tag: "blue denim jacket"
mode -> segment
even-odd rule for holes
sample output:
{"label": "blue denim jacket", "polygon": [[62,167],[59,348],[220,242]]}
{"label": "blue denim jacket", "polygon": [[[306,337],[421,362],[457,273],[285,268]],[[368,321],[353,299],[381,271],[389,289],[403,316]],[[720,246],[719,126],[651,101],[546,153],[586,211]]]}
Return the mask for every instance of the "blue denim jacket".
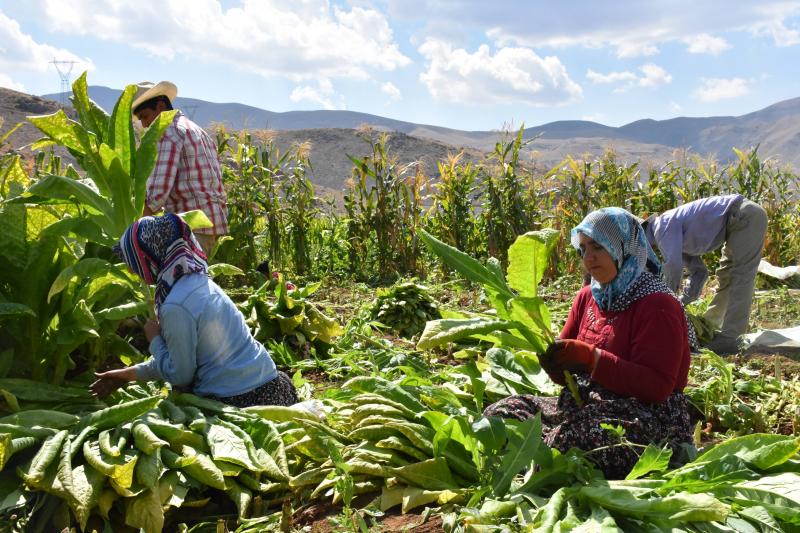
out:
{"label": "blue denim jacket", "polygon": [[138,379],[146,380],[161,379],[176,386],[189,387],[196,395],[226,397],[245,393],[275,378],[277,374],[275,365],[265,347],[253,338],[240,311],[219,286],[203,274],[189,274],[178,280],[159,309],[160,334],[151,341],[149,349],[154,357],[135,366]]}

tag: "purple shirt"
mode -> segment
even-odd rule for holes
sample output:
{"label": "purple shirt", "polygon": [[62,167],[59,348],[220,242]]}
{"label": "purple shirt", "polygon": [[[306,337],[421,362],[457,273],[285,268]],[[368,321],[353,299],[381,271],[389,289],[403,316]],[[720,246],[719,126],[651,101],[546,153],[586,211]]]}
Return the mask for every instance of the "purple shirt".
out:
{"label": "purple shirt", "polygon": [[689,283],[684,291],[682,301],[688,303],[697,299],[708,276],[708,272],[700,256],[716,249],[725,242],[727,217],[732,207],[743,200],[742,195],[735,194],[699,199],[664,212],[650,221],[647,230],[648,239],[660,249],[664,260],[663,269],[665,284],[676,293],[681,283],[684,265],[689,273]]}

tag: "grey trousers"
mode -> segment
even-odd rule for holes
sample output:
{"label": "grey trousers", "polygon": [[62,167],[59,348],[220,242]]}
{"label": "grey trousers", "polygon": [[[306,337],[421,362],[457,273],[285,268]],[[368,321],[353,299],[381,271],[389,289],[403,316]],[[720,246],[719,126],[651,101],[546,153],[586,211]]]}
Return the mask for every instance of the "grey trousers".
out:
{"label": "grey trousers", "polygon": [[726,231],[726,238],[719,267],[716,272],[719,287],[704,316],[711,324],[720,329],[720,336],[727,339],[735,339],[746,332],[753,298],[755,278],[760,261],[767,227],[767,216],[765,210],[755,202],[745,199],[739,206],[732,209],[728,216]]}

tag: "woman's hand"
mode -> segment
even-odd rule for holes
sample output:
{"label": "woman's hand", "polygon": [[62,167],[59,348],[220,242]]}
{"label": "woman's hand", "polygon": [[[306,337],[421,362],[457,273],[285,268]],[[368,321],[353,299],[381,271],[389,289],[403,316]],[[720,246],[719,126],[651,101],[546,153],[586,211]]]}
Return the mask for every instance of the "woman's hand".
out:
{"label": "woman's hand", "polygon": [[116,369],[101,373],[94,373],[98,379],[90,385],[90,391],[95,397],[104,398],[130,381],[136,381],[137,378],[135,369],[131,367]]}
{"label": "woman's hand", "polygon": [[160,325],[158,321],[152,319],[148,319],[144,326],[144,332],[148,342],[152,342],[153,338],[160,335]]}
{"label": "woman's hand", "polygon": [[550,344],[547,349],[539,358],[542,367],[554,382],[565,386],[563,371],[592,373],[599,357],[599,352],[594,346],[582,341],[574,339],[559,339]]}

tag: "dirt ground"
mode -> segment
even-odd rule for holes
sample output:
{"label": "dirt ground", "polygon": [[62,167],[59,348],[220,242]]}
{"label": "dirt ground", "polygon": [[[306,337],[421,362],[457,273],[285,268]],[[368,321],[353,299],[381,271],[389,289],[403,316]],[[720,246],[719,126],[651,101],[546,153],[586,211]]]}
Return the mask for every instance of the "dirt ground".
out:
{"label": "dirt ground", "polygon": [[[431,516],[427,521],[422,514],[417,512],[401,513],[399,507],[388,511],[380,518],[373,517],[362,514],[367,524],[377,523],[370,528],[370,532],[434,533],[443,532],[441,516]],[[292,526],[297,530],[308,531],[312,533],[337,533],[341,531],[358,531],[358,526],[343,523],[342,507],[333,505],[329,503],[319,503],[294,514]],[[376,494],[359,496],[352,504],[354,509],[362,508],[369,504],[374,498]]]}
{"label": "dirt ground", "polygon": [[759,367],[766,371],[774,372],[777,364],[780,368],[780,372],[784,378],[791,378],[795,376],[800,376],[800,352],[777,352],[773,353],[757,352],[747,352],[743,355],[738,357],[740,361],[749,363],[753,366]]}

